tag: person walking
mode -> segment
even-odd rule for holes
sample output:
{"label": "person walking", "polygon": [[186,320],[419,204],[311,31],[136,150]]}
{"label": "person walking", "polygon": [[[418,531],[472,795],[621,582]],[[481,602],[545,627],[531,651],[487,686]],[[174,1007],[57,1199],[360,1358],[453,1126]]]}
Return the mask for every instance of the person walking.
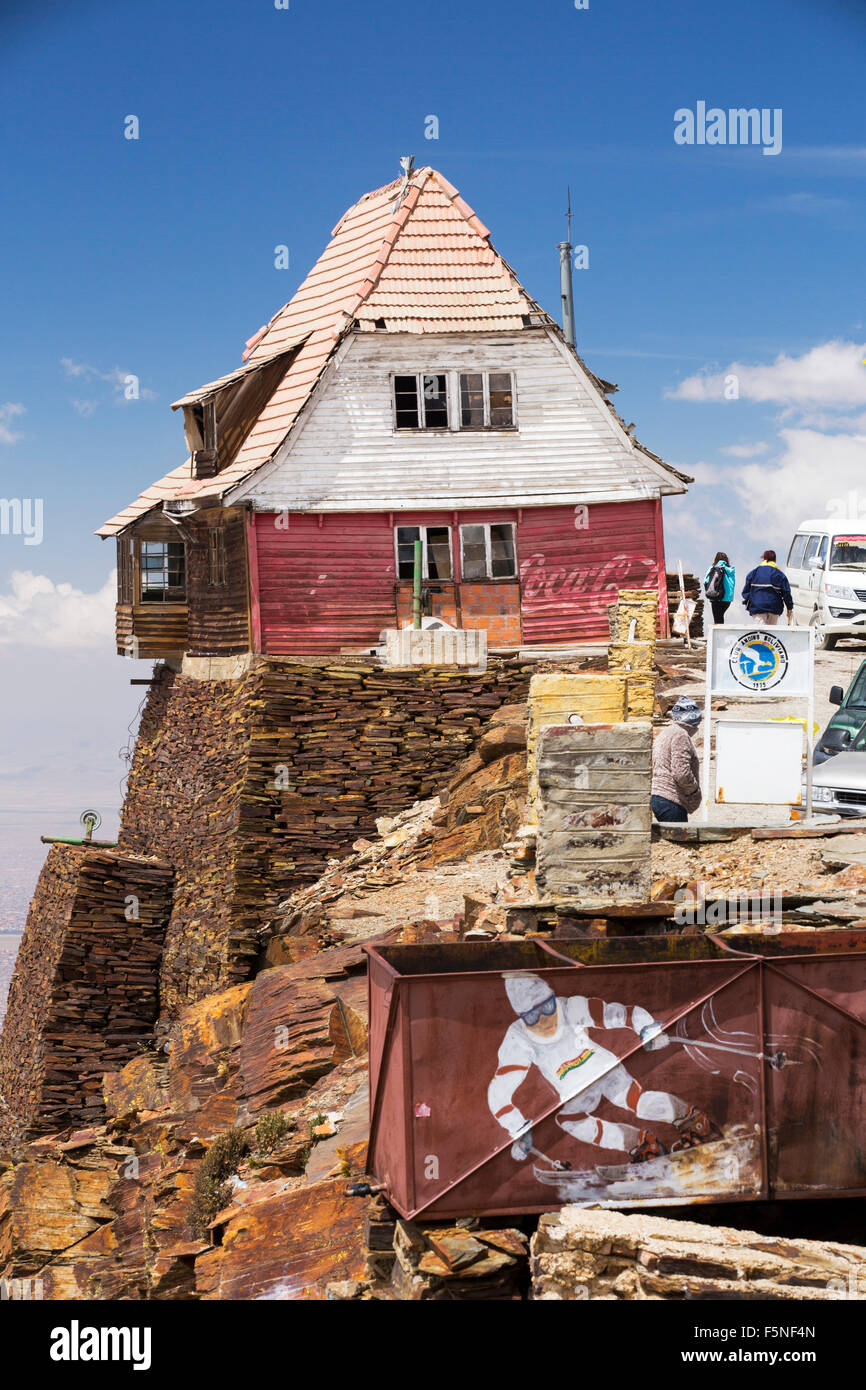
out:
{"label": "person walking", "polygon": [[724,624],[726,612],[733,600],[735,589],[735,571],[726,553],[719,551],[707,572],[704,581],[705,594],[711,605],[714,624]]}
{"label": "person walking", "polygon": [[651,810],[658,822],[687,822],[689,813],[698,809],[702,798],[699,776],[699,759],[693,744],[693,738],[702,719],[702,710],[691,697],[681,696],[670,711],[671,721],[655,738],[652,753]]}
{"label": "person walking", "polygon": [[742,600],[750,616],[756,623],[767,626],[777,625],[782,612],[786,609],[790,626],[793,602],[788,578],[776,562],[776,552],[768,548],[763,554],[761,563],[747,574],[742,594]]}

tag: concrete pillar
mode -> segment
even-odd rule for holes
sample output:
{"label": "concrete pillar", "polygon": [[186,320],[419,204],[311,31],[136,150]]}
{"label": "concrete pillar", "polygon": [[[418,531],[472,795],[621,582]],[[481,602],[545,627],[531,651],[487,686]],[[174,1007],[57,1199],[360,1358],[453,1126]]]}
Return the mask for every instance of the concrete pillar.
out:
{"label": "concrete pillar", "polygon": [[597,904],[648,900],[651,882],[651,811],[650,807],[652,728],[648,720],[578,726],[558,725],[541,729],[537,746],[538,814],[536,877],[539,900]]}

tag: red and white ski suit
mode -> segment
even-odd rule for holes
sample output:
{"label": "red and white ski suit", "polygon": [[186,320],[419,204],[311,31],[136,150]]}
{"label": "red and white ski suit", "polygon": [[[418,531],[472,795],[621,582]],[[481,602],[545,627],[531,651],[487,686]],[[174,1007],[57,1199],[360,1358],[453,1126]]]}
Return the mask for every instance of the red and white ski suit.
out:
{"label": "red and white ski suit", "polygon": [[508,1028],[499,1051],[497,1070],[488,1088],[488,1104],[493,1117],[515,1139],[531,1124],[511,1099],[532,1066],[536,1066],[564,1102],[556,1116],[558,1125],[578,1140],[604,1148],[628,1152],[639,1143],[641,1131],[633,1126],[592,1117],[603,1097],[641,1119],[672,1123],[686,1115],[689,1107],[683,1100],[663,1091],[645,1091],[611,1052],[595,1044],[585,1029],[631,1028],[637,1035],[655,1019],[641,1006],[625,1006],[580,996],[557,997],[556,1030],[548,1037],[539,1036],[518,1017]]}

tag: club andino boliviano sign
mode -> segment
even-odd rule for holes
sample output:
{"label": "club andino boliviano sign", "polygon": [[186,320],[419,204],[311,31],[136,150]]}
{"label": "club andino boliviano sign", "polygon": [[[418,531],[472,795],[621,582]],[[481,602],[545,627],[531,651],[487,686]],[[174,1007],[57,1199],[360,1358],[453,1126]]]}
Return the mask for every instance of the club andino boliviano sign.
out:
{"label": "club andino boliviano sign", "polygon": [[776,697],[809,697],[811,683],[811,635],[809,627],[788,627],[775,630],[762,627],[716,627],[713,632],[711,682],[712,694],[743,697],[769,695]]}

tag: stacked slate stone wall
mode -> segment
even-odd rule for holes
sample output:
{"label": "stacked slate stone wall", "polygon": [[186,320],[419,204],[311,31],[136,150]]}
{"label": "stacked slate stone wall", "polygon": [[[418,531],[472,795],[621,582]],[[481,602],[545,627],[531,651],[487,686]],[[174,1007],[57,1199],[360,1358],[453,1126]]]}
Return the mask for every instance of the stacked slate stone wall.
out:
{"label": "stacked slate stone wall", "polygon": [[0,1135],[5,1141],[97,1120],[103,1116],[102,1073],[125,1065],[150,1040],[159,1010],[159,977],[163,940],[170,910],[172,870],[152,860],[79,846],[53,845],[38,881],[16,963],[0,1045]]}
{"label": "stacked slate stone wall", "polygon": [[179,1007],[248,978],[259,950],[260,930],[279,901],[300,886],[318,879],[329,859],[346,855],[358,838],[375,834],[375,820],[435,794],[471,748],[490,715],[501,706],[526,699],[531,667],[516,661],[493,661],[482,676],[448,669],[390,673],[368,658],[265,659],[238,682],[200,682],[165,671],[150,695],[143,715],[124,806],[120,843],[125,850],[156,855],[176,869],[175,896],[162,970],[163,1014],[168,1020]]}

